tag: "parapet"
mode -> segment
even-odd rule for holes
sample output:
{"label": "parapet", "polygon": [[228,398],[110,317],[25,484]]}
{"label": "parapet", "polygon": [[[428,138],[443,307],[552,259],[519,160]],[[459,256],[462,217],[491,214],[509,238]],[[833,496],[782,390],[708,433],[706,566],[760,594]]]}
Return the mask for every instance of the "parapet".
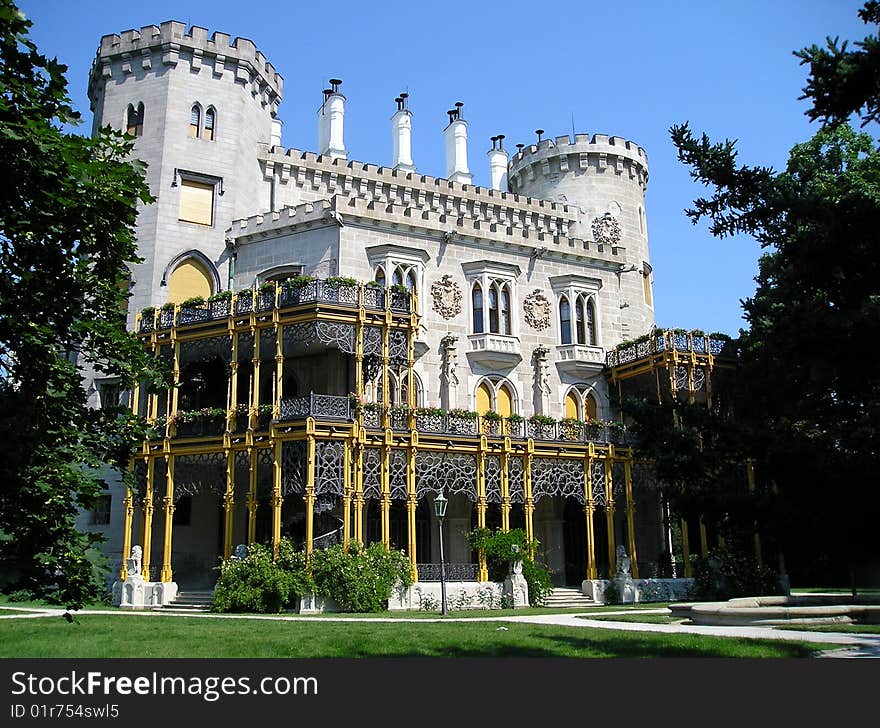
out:
{"label": "parapet", "polygon": [[267,87],[274,103],[280,103],[283,91],[283,78],[251,40],[237,37],[231,40],[230,34],[219,32],[210,33],[207,29],[196,26],[190,27],[188,33],[186,24],[176,21],[165,21],[158,26],[152,25],[103,36],[91,69],[90,80],[90,92],[100,76],[107,75],[103,69],[108,67],[113,60],[120,60],[143,64],[143,68],[151,68],[153,54],[161,54],[161,63],[168,65],[176,64],[180,50],[188,51],[199,64],[204,57],[224,63],[237,62],[236,79],[246,81],[258,79],[260,84]]}
{"label": "parapet", "polygon": [[[619,137],[600,134],[576,134],[573,140],[567,135],[542,140],[538,143],[524,147],[513,156],[510,162],[509,175],[512,189],[515,185],[522,189],[538,174],[564,173],[580,169],[584,171],[591,169],[602,171],[609,168],[622,175],[627,170],[630,177],[638,179],[639,183],[646,187],[648,178],[648,159],[645,150],[634,142]],[[551,170],[551,159],[555,161]]]}

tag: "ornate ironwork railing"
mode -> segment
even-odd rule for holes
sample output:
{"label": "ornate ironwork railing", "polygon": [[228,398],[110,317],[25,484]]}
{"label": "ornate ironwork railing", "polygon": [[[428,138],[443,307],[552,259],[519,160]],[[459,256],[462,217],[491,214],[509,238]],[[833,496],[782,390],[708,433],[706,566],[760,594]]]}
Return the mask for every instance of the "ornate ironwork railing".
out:
{"label": "ornate ironwork railing", "polygon": [[358,303],[358,284],[352,283],[315,279],[295,286],[286,285],[282,284],[279,297],[279,307],[294,306],[306,303],[315,303],[324,302],[356,307]]}
{"label": "ornate ironwork railing", "polygon": [[729,340],[722,338],[716,338],[697,333],[691,333],[673,330],[658,330],[649,335],[635,341],[622,344],[606,354],[606,365],[611,367],[627,364],[650,355],[667,351],[674,351],[682,353],[689,353],[722,355],[729,346]]}
{"label": "ornate ironwork railing", "polygon": [[178,418],[175,423],[175,437],[179,438],[206,437],[210,436],[214,437],[221,436],[226,430],[227,421],[225,413],[220,415],[198,416],[189,420],[182,420],[179,415],[185,413],[178,413]]}
{"label": "ornate ironwork railing", "polygon": [[309,395],[294,398],[282,399],[280,407],[280,420],[289,420],[304,419],[309,416],[327,419],[351,420],[351,415],[350,399],[346,396],[339,396],[310,393]]}
{"label": "ornate ironwork railing", "polygon": [[[478,564],[452,563],[445,563],[445,575],[446,581],[478,581],[479,568]],[[435,582],[441,580],[441,565],[432,563],[420,564],[417,564],[418,581],[422,582]]]}

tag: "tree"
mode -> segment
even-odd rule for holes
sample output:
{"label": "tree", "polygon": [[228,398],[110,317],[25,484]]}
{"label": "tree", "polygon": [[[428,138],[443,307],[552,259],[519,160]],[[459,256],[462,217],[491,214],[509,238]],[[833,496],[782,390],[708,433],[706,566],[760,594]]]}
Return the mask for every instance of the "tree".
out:
{"label": "tree", "polygon": [[[861,117],[864,124],[880,120],[880,40],[873,35],[855,43],[857,50],[849,51],[846,40],[841,44],[838,38],[827,38],[825,49],[815,45],[794,52],[802,64],[810,66],[810,72],[802,99],[811,99],[812,105],[806,113],[812,121],[820,119],[829,124],[838,124],[846,121],[855,114]],[[880,2],[872,0],[865,4],[858,14],[865,23],[880,24]]]}
{"label": "tree", "polygon": [[[852,570],[878,552],[872,520],[880,510],[879,490],[873,485],[880,465],[880,373],[873,360],[880,329],[880,260],[876,248],[876,233],[880,226],[880,152],[868,136],[839,121],[821,129],[811,140],[793,147],[785,171],[739,165],[734,142],[712,143],[705,134],[696,139],[686,123],[670,130],[681,161],[691,167],[691,177],[714,190],[709,197],[697,199],[687,213],[694,223],[707,218],[715,237],[744,233],[753,236],[763,246],[755,294],[742,303],[749,328],[740,335],[741,367],[737,382],[740,403],[736,417],[744,427],[765,435],[756,446],[759,474],[779,487],[786,519],[780,524],[789,552],[799,554],[804,563],[820,559],[848,563]],[[880,69],[880,57],[867,62],[875,75]],[[813,88],[824,87],[825,78],[814,77]]]}
{"label": "tree", "polygon": [[128,278],[128,264],[138,261],[134,228],[138,203],[151,201],[141,164],[128,160],[132,141],[106,128],[91,139],[63,132],[60,125],[78,120],[66,94],[65,67],[41,55],[27,34],[30,24],[9,0],[0,0],[0,177],[6,182],[0,186],[0,589],[25,588],[53,602],[76,608],[98,593],[94,569],[97,537],[77,532],[73,523],[79,508],[92,508],[103,484],[99,474],[104,465],[124,470],[140,433],[139,425],[126,412],[89,409],[80,368],[90,367],[130,388],[137,378],[160,381],[160,374],[133,335],[125,331],[127,292],[118,284]]}

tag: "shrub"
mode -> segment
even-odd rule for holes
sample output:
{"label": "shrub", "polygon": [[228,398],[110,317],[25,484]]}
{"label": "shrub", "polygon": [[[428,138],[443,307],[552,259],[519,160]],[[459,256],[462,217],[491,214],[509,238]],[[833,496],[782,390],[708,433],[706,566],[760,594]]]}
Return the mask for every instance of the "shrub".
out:
{"label": "shrub", "polygon": [[312,575],[317,593],[333,599],[343,611],[356,612],[377,612],[386,610],[388,600],[392,594],[392,589],[398,582],[408,587],[412,582],[411,564],[402,551],[388,550],[380,543],[374,543],[365,548],[356,542],[352,542],[346,552],[341,543],[313,553],[311,560]]}
{"label": "shrub", "polygon": [[543,426],[548,425],[556,425],[556,420],[552,417],[546,415],[536,414],[529,417],[529,422],[535,425]]}
{"label": "shrub", "polygon": [[271,549],[258,544],[252,544],[248,549],[248,555],[243,559],[227,559],[221,566],[221,573],[215,588],[212,604],[212,612],[242,612],[277,613],[290,603],[295,580],[292,574],[280,568],[273,562]]}
{"label": "shrub", "polygon": [[717,548],[710,551],[707,556],[693,556],[694,576],[693,598],[699,600],[724,600],[745,596],[759,596],[780,594],[777,574],[765,566],[759,566],[752,556],[724,548]]}
{"label": "shrub", "polygon": [[482,416],[483,419],[490,422],[497,422],[501,420],[502,416],[496,412],[490,410],[485,412]]}
{"label": "shrub", "polygon": [[348,277],[336,276],[328,277],[324,280],[325,284],[338,286],[340,285],[353,286],[357,284],[357,282],[355,279]]}
{"label": "shrub", "polygon": [[542,565],[535,561],[538,542],[527,538],[524,529],[513,529],[506,531],[499,529],[494,532],[486,528],[478,528],[468,534],[467,538],[471,548],[482,551],[485,556],[489,573],[489,579],[493,581],[503,581],[509,572],[512,564],[517,561],[523,561],[523,575],[527,582],[529,590],[529,601],[531,606],[542,606],[553,589],[548,570]]}
{"label": "shrub", "polygon": [[155,311],[155,307],[150,306],[142,309],[141,314],[143,318],[153,318]]}
{"label": "shrub", "polygon": [[316,280],[311,276],[307,276],[303,275],[290,278],[283,281],[280,286],[286,290],[290,290],[302,287]]}
{"label": "shrub", "polygon": [[543,606],[553,590],[553,586],[550,577],[549,572],[546,567],[532,559],[523,560],[523,575],[527,582],[529,591],[529,602],[531,606]]}
{"label": "shrub", "polygon": [[205,298],[201,296],[194,296],[186,299],[180,303],[181,307],[193,307],[200,306],[205,304]]}
{"label": "shrub", "polygon": [[173,311],[175,306],[174,302],[169,302],[162,305],[160,310],[163,311]]}
{"label": "shrub", "polygon": [[232,292],[228,290],[224,290],[210,296],[207,300],[209,303],[214,302],[221,301],[230,300],[232,296]]}

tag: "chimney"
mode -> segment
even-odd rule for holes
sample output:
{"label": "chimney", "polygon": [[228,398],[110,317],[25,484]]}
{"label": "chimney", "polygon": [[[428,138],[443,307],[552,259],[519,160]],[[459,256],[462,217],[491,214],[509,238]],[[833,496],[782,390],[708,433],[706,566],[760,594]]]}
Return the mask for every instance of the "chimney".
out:
{"label": "chimney", "polygon": [[282,128],[283,122],[279,119],[273,118],[271,122],[271,127],[270,146],[275,147],[280,147],[282,144]]}
{"label": "chimney", "polygon": [[415,172],[411,151],[411,120],[412,114],[407,107],[408,93],[402,93],[394,100],[397,104],[397,112],[391,117],[392,125],[393,157],[392,169],[408,172]]}
{"label": "chimney", "polygon": [[492,189],[502,191],[508,191],[508,180],[507,176],[509,160],[508,152],[503,147],[503,140],[506,135],[499,135],[491,138],[493,146],[491,150],[487,153],[489,159],[490,179],[490,184]]}
{"label": "chimney", "polygon": [[345,97],[338,91],[342,81],[339,79],[330,79],[330,88],[323,90],[324,101],[318,112],[318,150],[320,155],[328,156],[332,159],[347,159],[347,152],[344,145],[343,135],[344,109]]}
{"label": "chimney", "polygon": [[467,156],[467,123],[463,120],[461,112],[463,102],[456,102],[455,108],[447,112],[449,116],[449,124],[444,131],[446,155],[446,175],[449,180],[461,184],[472,184],[472,176],[468,169]]}

